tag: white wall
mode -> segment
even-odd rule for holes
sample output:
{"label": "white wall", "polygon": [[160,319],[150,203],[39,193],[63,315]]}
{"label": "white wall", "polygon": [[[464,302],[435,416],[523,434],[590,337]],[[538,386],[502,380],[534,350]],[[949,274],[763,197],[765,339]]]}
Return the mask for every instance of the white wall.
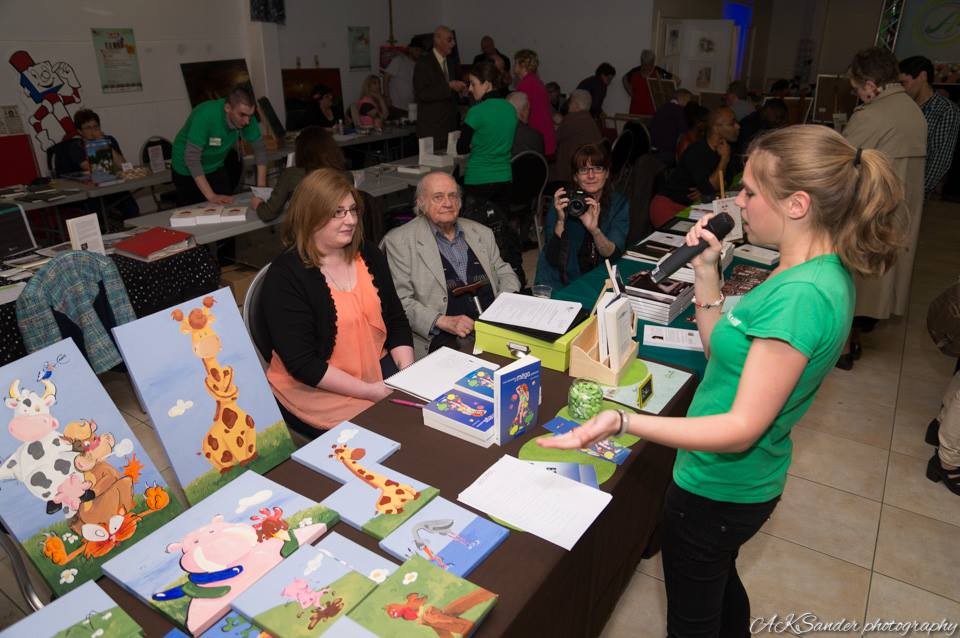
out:
{"label": "white wall", "polygon": [[651,29],[653,0],[612,0],[596,3],[568,0],[554,0],[550,2],[523,2],[516,0],[487,0],[483,2],[467,2],[463,0],[443,0],[443,22],[457,31],[461,59],[470,62],[480,52],[479,41],[483,35],[492,35],[499,50],[510,56],[523,47],[537,51],[540,61],[539,77],[545,82],[557,81],[565,93],[569,93],[583,79],[593,74],[598,64],[604,61],[611,63],[618,73],[608,91],[604,107],[606,113],[627,112],[629,100],[621,85],[622,74],[639,63],[641,49],[652,48]]}
{"label": "white wall", "polygon": [[[24,49],[36,60],[64,61],[72,65],[82,85],[83,106],[99,112],[105,131],[117,137],[126,156],[132,160],[137,157],[143,141],[151,135],[160,135],[172,139],[189,113],[190,109],[179,63],[245,57],[247,37],[247,15],[242,8],[250,3],[242,0],[166,0],[159,2],[144,0],[106,0],[95,3],[70,3],[54,0],[3,0],[0,24],[0,104],[19,104],[25,128],[29,113],[21,98],[18,75],[8,61],[13,52]],[[102,94],[90,29],[95,28],[133,28],[138,51],[143,90],[138,92]],[[38,153],[38,163],[45,173],[45,155]]]}
{"label": "white wall", "polygon": [[[278,27],[280,68],[295,68],[298,55],[303,68],[340,67],[345,104],[359,99],[361,84],[367,75],[378,72],[379,46],[386,43],[389,36],[389,14],[386,0],[286,0],[286,24]],[[398,45],[406,45],[414,34],[431,32],[440,23],[441,0],[394,0],[394,36]],[[349,71],[347,26],[370,26],[372,70]]]}

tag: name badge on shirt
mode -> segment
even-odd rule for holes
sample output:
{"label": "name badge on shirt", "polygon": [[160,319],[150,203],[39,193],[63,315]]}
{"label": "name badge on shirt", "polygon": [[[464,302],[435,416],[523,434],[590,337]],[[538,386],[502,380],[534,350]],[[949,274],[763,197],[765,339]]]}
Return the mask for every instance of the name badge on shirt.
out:
{"label": "name badge on shirt", "polygon": [[210,137],[208,140],[208,145],[211,146],[217,146],[217,147],[221,146],[222,142],[222,141],[220,137]]}

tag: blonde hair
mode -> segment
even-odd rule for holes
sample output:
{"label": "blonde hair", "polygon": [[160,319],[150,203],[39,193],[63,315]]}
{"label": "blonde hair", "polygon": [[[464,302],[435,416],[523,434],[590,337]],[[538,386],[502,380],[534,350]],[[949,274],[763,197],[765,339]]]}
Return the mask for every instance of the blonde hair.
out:
{"label": "blonde hair", "polygon": [[380,77],[374,74],[371,74],[366,77],[361,86],[361,97],[375,96],[379,96],[381,93]]}
{"label": "blonde hair", "polygon": [[795,192],[802,191],[810,196],[814,225],[832,240],[836,253],[849,269],[863,276],[880,276],[892,266],[905,243],[904,229],[906,224],[900,212],[904,198],[902,184],[885,155],[877,150],[855,148],[833,129],[815,125],[796,125],[769,132],[755,139],[747,152],[758,191],[771,203],[782,202]]}
{"label": "blonde hair", "polygon": [[289,247],[295,247],[305,265],[319,268],[324,255],[317,247],[313,238],[315,232],[329,223],[340,204],[348,195],[352,195],[357,207],[357,222],[351,243],[344,248],[345,257],[350,261],[358,254],[363,235],[363,198],[345,172],[323,168],[308,173],[296,188],[287,210],[283,231],[283,243]]}
{"label": "blonde hair", "polygon": [[535,51],[528,49],[521,49],[515,53],[514,58],[516,64],[522,67],[529,73],[536,73],[539,66],[539,57]]}

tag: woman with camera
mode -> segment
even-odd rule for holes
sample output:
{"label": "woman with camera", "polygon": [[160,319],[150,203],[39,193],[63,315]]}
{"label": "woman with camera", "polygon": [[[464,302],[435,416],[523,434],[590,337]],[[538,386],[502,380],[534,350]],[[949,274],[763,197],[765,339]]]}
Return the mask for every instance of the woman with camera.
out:
{"label": "woman with camera", "polygon": [[538,441],[544,447],[581,448],[626,431],[651,442],[678,448],[664,505],[662,526],[664,579],[667,595],[667,632],[669,636],[749,636],[750,601],[735,567],[739,549],[757,532],[772,513],[784,489],[792,453],[791,430],[810,406],[822,381],[835,365],[853,318],[855,291],[851,273],[873,277],[890,270],[903,243],[903,228],[896,211],[903,189],[886,156],[878,151],[855,148],[834,131],[822,126],[793,126],[761,135],[752,143],[737,204],[742,210],[743,226],[751,243],[777,246],[782,260],[770,276],[725,313],[717,267],[722,244],[704,226],[712,215],[705,216],[686,236],[687,246],[706,241],[709,247],[691,261],[695,276],[696,325],[709,363],[685,418],[657,417],[607,409],[565,435]]}
{"label": "woman with camera", "polygon": [[622,194],[614,192],[608,179],[611,162],[609,154],[604,146],[599,144],[587,144],[578,148],[571,158],[571,171],[574,181],[572,186],[559,188],[554,194],[554,201],[547,213],[544,231],[546,235],[545,246],[539,257],[535,283],[548,285],[556,289],[565,286],[607,259],[613,261],[619,257],[624,249],[630,221],[629,201]]}

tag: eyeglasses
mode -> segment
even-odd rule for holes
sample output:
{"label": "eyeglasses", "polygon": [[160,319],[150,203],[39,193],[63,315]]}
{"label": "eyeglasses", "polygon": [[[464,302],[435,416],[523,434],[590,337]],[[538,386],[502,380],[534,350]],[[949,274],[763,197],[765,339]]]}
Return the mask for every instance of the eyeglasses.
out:
{"label": "eyeglasses", "polygon": [[455,193],[436,193],[431,196],[431,200],[433,203],[440,204],[449,199],[452,203],[456,203],[460,201],[461,197],[459,193],[453,192]]}
{"label": "eyeglasses", "polygon": [[349,212],[353,217],[358,218],[359,214],[358,206],[353,206],[349,208],[337,208],[334,212],[333,217],[338,219],[346,217]]}
{"label": "eyeglasses", "polygon": [[581,176],[585,176],[591,173],[598,174],[603,174],[607,172],[606,167],[590,166],[585,167],[581,167],[577,169],[577,175]]}

